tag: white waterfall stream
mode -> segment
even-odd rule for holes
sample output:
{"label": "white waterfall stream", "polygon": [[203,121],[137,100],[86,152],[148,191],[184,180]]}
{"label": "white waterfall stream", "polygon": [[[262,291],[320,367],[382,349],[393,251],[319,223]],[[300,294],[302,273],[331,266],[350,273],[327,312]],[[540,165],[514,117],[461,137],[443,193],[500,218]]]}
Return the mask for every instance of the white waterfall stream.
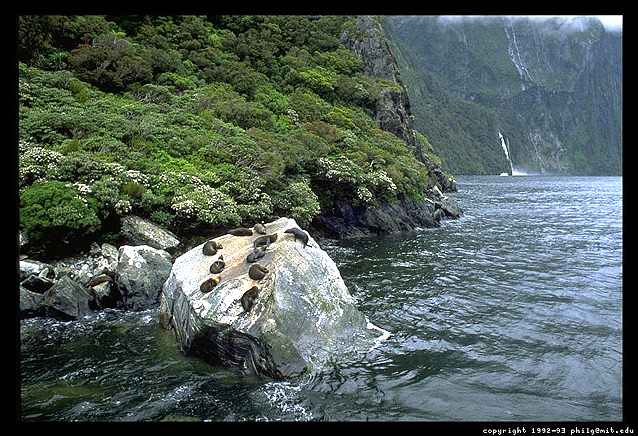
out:
{"label": "white waterfall stream", "polygon": [[503,136],[500,130],[499,129],[498,133],[503,150],[508,161],[510,165],[510,170],[512,175],[514,175],[514,170],[512,162],[509,153],[507,145]]}

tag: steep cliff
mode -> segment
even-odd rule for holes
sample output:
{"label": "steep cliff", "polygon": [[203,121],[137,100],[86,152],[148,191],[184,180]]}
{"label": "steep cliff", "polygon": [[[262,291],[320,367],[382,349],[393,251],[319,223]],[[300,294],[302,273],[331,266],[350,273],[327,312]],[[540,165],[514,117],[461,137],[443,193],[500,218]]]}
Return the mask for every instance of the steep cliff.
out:
{"label": "steep cliff", "polygon": [[444,159],[443,168],[455,173],[491,174],[519,170],[531,172],[599,175],[622,174],[621,109],[622,34],[606,30],[598,20],[581,18],[570,21],[555,19],[538,21],[522,18],[503,17],[472,19],[430,17],[386,17],[383,23],[395,49],[399,66],[413,106],[416,128],[426,134],[435,150]]}
{"label": "steep cliff", "polygon": [[438,184],[444,192],[456,190],[456,185],[449,175],[444,174],[440,167],[426,152],[414,129],[414,118],[411,112],[408,93],[400,77],[399,66],[388,41],[380,19],[370,16],[359,16],[356,20],[356,28],[344,30],[341,36],[341,42],[357,54],[362,61],[365,74],[386,80],[393,85],[382,89],[376,104],[375,117],[381,128],[394,134],[405,141],[414,151],[417,158],[427,166],[432,177],[432,184]]}

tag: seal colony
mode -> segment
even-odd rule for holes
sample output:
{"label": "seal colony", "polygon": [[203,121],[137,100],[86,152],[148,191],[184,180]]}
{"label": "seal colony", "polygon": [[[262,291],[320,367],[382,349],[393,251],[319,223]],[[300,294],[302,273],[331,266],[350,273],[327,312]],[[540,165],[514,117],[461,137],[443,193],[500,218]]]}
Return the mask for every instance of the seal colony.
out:
{"label": "seal colony", "polygon": [[[262,223],[256,223],[253,229],[241,227],[229,230],[227,234],[236,237],[251,237],[256,234],[260,235],[255,238],[252,242],[253,249],[246,257],[246,263],[251,265],[248,269],[248,277],[254,281],[262,281],[270,271],[267,267],[256,262],[265,256],[269,247],[278,241],[278,233],[268,234],[266,226]],[[200,291],[205,294],[209,293],[224,279],[219,275],[225,270],[226,264],[221,253],[218,258],[210,265],[209,272],[214,275],[207,278],[200,284]],[[259,296],[259,287],[253,286],[243,293],[240,302],[243,309],[247,313],[251,310]],[[215,256],[224,247],[220,243],[214,240],[208,240],[202,247],[202,253],[206,256]],[[284,233],[293,235],[294,239],[303,242],[305,248],[308,244],[309,237],[307,233],[299,228],[293,227],[284,231]]]}
{"label": "seal colony", "polygon": [[[319,371],[334,356],[346,352],[370,349],[379,332],[370,330],[366,317],[355,307],[356,301],[349,293],[334,261],[292,218],[280,218],[263,226],[267,233],[261,234],[255,227],[238,231],[243,237],[227,233],[213,239],[224,247],[214,246],[208,238],[177,258],[163,287],[160,300],[160,323],[163,328],[174,330],[176,340],[183,353],[200,357],[215,366],[221,362],[247,372],[272,377],[279,373],[285,377],[300,375],[307,371]],[[214,256],[203,254],[203,245],[217,250]],[[261,256],[253,263],[247,258],[254,252]],[[272,362],[273,366],[258,364],[264,360]]]}

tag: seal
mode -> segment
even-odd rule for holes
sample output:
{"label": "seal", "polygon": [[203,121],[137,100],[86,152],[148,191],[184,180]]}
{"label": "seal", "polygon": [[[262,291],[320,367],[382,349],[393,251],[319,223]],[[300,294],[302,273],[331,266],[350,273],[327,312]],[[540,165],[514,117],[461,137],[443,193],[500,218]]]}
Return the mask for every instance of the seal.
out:
{"label": "seal", "polygon": [[241,298],[241,302],[243,309],[248,313],[254,305],[255,301],[258,297],[260,290],[257,286],[254,286],[244,293]]}
{"label": "seal", "polygon": [[256,248],[263,245],[267,246],[272,243],[276,241],[278,236],[275,232],[274,234],[261,236],[257,237],[254,241],[254,248]]}
{"label": "seal", "polygon": [[207,293],[211,291],[220,281],[221,280],[217,277],[211,277],[207,279],[200,285],[200,291],[203,293]]}
{"label": "seal", "polygon": [[246,261],[248,263],[252,263],[263,257],[265,254],[266,247],[259,247],[255,249],[247,256]]}
{"label": "seal", "polygon": [[294,234],[295,239],[298,239],[304,243],[305,248],[308,244],[309,237],[306,232],[298,228],[294,228],[287,229],[284,233]]}
{"label": "seal", "polygon": [[221,244],[215,241],[210,240],[205,243],[202,247],[202,251],[204,255],[206,255],[211,256],[216,254],[218,249],[219,249],[223,248]]}
{"label": "seal", "polygon": [[249,269],[248,274],[251,279],[256,280],[260,280],[264,278],[265,276],[269,271],[264,267],[258,264],[253,264]]}
{"label": "seal", "polygon": [[262,221],[261,223],[255,224],[254,228],[255,232],[264,235],[267,233],[266,229]]}
{"label": "seal", "polygon": [[223,259],[223,256],[220,256],[220,258],[211,264],[210,268],[210,272],[214,274],[218,274],[222,272],[225,267],[225,263]]}
{"label": "seal", "polygon": [[240,228],[233,229],[228,232],[230,234],[236,236],[252,236],[253,234],[252,230],[251,230],[247,228],[240,227]]}

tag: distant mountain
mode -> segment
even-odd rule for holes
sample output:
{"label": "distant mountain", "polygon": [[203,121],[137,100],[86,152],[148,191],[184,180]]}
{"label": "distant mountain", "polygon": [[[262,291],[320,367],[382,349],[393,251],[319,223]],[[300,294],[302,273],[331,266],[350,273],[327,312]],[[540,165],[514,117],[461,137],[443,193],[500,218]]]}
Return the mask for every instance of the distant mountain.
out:
{"label": "distant mountain", "polygon": [[455,174],[495,174],[517,170],[532,172],[591,175],[618,175],[622,173],[621,111],[622,105],[622,33],[607,31],[599,20],[592,18],[533,20],[526,18],[495,17],[480,18],[412,17],[385,17],[383,24],[398,60],[402,80],[408,91],[416,129],[427,136],[436,153],[443,159],[443,168]]}

